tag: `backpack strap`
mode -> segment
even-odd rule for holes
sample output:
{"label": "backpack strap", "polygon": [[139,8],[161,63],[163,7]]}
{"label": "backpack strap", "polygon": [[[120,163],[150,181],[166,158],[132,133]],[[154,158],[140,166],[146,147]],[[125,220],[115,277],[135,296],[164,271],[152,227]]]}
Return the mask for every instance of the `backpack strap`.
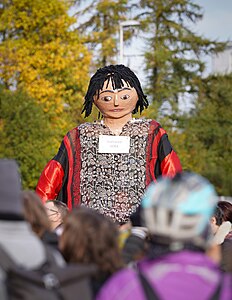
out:
{"label": "backpack strap", "polygon": [[2,246],[1,244],[0,247],[0,265],[6,273],[10,268],[12,268],[16,266],[17,266],[17,265],[7,252]]}
{"label": "backpack strap", "polygon": [[214,292],[210,297],[209,300],[219,300],[220,298],[220,296],[223,284],[224,275],[222,272],[220,278],[219,283],[216,288]]}
{"label": "backpack strap", "polygon": [[[151,286],[151,285],[145,276],[141,271],[142,270],[138,269],[137,272],[145,294],[146,298],[146,300],[160,300],[160,298],[155,291],[154,287]],[[219,300],[222,288],[224,276],[223,272],[221,275],[221,277],[219,283],[216,288],[214,292],[210,297],[209,300]]]}
{"label": "backpack strap", "polygon": [[155,291],[154,287],[151,286],[151,285],[145,276],[138,267],[138,276],[140,280],[141,284],[143,288],[144,293],[146,297],[146,300],[160,300],[160,298]]}
{"label": "backpack strap", "polygon": [[51,268],[62,267],[66,266],[66,262],[64,261],[63,256],[60,254],[61,253],[49,245],[46,245],[44,242],[43,247],[44,245],[45,257],[45,261],[40,268],[42,267],[42,269],[46,270],[47,267]]}
{"label": "backpack strap", "polygon": [[50,265],[57,265],[57,264],[54,252],[55,250],[48,245],[44,243],[45,256],[47,261]]}
{"label": "backpack strap", "polygon": [[[61,256],[60,256],[58,252],[57,254],[53,248],[45,244],[44,243],[45,257],[46,258],[44,264],[40,265],[39,268],[40,268],[44,265],[45,269],[47,265],[52,266],[65,266],[66,264]],[[20,265],[16,263],[7,252],[1,244],[0,247],[0,267],[4,269],[3,270],[7,272],[10,269],[16,267]]]}

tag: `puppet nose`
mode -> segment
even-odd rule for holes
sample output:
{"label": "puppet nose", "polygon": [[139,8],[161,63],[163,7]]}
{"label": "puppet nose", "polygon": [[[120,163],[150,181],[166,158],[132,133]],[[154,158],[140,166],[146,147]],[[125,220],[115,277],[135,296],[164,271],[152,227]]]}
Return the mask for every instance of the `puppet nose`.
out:
{"label": "puppet nose", "polygon": [[118,93],[115,93],[114,102],[114,106],[118,106],[119,104],[118,97]]}

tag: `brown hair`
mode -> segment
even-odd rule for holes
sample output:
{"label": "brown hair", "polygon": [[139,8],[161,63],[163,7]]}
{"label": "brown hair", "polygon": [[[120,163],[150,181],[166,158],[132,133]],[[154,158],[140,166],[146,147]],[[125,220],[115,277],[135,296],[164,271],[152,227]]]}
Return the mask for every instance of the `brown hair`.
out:
{"label": "brown hair", "polygon": [[47,215],[46,210],[41,200],[37,194],[35,192],[31,191],[23,191],[22,194],[24,209],[24,217],[26,221],[30,223],[32,230],[41,238],[45,231],[50,230],[50,221]]}
{"label": "brown hair", "polygon": [[82,207],[75,208],[69,213],[65,219],[63,232],[60,238],[60,248],[63,255],[67,262],[78,263],[93,263],[97,265],[100,271],[102,271],[111,274],[118,270],[122,267],[122,262],[120,252],[118,245],[118,228],[111,220],[92,209],[80,206]]}
{"label": "brown hair", "polygon": [[222,211],[223,213],[223,221],[230,221],[232,224],[232,203],[231,203],[227,201],[220,201],[219,200],[218,205]]}

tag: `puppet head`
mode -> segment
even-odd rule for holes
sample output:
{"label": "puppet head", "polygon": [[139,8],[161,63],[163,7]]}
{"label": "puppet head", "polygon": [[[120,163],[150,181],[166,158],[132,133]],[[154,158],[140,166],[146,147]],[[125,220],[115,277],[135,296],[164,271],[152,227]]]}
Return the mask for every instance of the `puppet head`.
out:
{"label": "puppet head", "polygon": [[100,94],[102,90],[110,84],[114,90],[123,88],[126,84],[129,87],[134,88],[136,91],[138,99],[136,103],[135,107],[132,108],[132,113],[142,112],[144,108],[148,108],[148,103],[147,96],[143,92],[141,85],[137,77],[131,69],[123,65],[110,65],[99,69],[97,71],[91,78],[85,98],[84,106],[82,112],[85,112],[85,117],[87,117],[91,114],[92,108],[93,102],[94,104],[94,99],[98,99]]}

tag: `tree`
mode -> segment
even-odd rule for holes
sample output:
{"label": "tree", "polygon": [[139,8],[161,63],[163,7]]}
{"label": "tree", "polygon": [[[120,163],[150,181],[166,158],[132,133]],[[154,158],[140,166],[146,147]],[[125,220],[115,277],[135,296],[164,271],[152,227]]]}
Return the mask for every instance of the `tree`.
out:
{"label": "tree", "polygon": [[25,92],[19,91],[7,91],[0,86],[0,155],[1,158],[9,158],[16,159],[20,167],[22,177],[23,187],[29,189],[34,189],[38,180],[41,171],[49,159],[52,155],[52,146],[49,142],[52,136],[52,132],[47,114],[43,111],[40,105],[36,104],[35,100],[28,96]]}
{"label": "tree", "polygon": [[188,152],[188,168],[201,174],[209,179],[215,186],[220,195],[231,196],[232,194],[232,135],[232,121],[231,117],[232,105],[232,89],[231,85],[232,79],[232,75],[218,76],[210,76],[203,80],[202,84],[196,104],[196,108],[193,110],[191,115],[182,119],[183,123],[183,130],[181,134],[184,138],[181,143],[178,144],[178,149],[181,159],[185,157]]}
{"label": "tree", "polygon": [[0,80],[7,89],[18,89],[22,88],[40,104],[49,116],[51,123],[60,135],[64,134],[70,126],[83,121],[80,112],[84,94],[89,78],[90,55],[77,32],[70,29],[75,24],[76,20],[68,15],[69,1],[53,0],[48,1],[44,0],[31,1],[29,0],[6,0],[1,3],[0,12],[1,21],[0,26]]}
{"label": "tree", "polygon": [[[78,25],[77,30],[82,33],[86,44],[88,44],[91,50],[97,49],[95,63],[99,67],[116,62],[116,56],[118,52],[117,48],[117,44],[119,29],[119,25],[120,21],[124,21],[126,18],[126,14],[128,11],[128,0],[120,0],[112,1],[106,0],[90,1],[84,1],[88,4],[84,8],[80,9],[75,13],[77,6],[84,2],[80,0],[75,0],[76,5],[73,9],[77,18]],[[84,20],[81,24],[78,19],[81,15]],[[128,31],[126,36],[125,34],[125,40],[130,36]]]}
{"label": "tree", "polygon": [[198,91],[205,65],[200,59],[203,54],[215,53],[222,50],[225,44],[207,39],[196,34],[190,27],[203,17],[200,6],[189,0],[141,0],[138,17],[144,29],[149,33],[148,44],[148,49],[145,54],[146,65],[146,69],[148,73],[148,87],[147,92],[151,97],[152,103],[156,111],[163,104],[168,103],[170,108],[168,112],[172,111],[175,120],[175,114],[178,110],[178,102],[180,97],[185,93],[194,94]]}

